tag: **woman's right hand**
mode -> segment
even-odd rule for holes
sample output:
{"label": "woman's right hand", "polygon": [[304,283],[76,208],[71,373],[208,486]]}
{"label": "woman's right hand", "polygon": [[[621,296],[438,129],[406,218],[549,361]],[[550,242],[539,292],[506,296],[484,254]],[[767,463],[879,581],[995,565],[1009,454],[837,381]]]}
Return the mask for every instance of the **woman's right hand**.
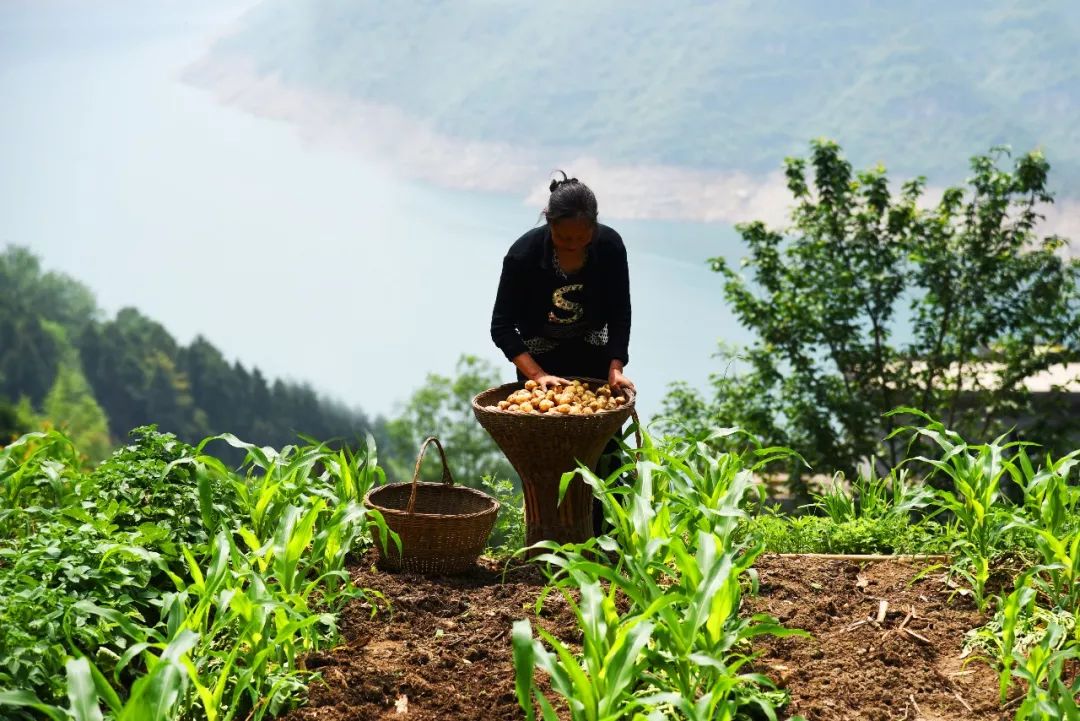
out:
{"label": "woman's right hand", "polygon": [[532,379],[537,383],[542,390],[547,391],[549,388],[557,386],[566,386],[570,385],[570,382],[560,377],[547,374],[541,374]]}

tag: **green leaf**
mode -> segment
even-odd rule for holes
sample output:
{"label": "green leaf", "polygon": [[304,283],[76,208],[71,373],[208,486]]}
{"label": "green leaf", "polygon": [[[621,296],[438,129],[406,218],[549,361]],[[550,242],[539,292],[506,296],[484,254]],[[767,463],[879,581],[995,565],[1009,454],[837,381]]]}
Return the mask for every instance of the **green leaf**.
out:
{"label": "green leaf", "polygon": [[35,694],[26,690],[5,690],[0,692],[0,707],[15,707],[30,708],[43,714],[53,721],[69,721],[69,717],[64,709],[43,703]]}
{"label": "green leaf", "polygon": [[70,703],[70,712],[75,721],[102,721],[103,717],[99,707],[99,698],[91,671],[89,661],[85,658],[72,658],[66,663],[67,679],[67,692]]}

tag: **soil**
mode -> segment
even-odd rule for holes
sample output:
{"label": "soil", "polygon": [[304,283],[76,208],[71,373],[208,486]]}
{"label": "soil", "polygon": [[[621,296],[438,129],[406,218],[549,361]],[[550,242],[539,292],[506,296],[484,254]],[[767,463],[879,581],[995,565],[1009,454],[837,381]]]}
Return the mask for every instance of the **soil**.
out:
{"label": "soil", "polygon": [[[319,671],[322,677],[309,688],[309,704],[284,716],[289,721],[365,721],[379,719],[410,719],[416,721],[519,720],[524,717],[516,698],[510,634],[513,621],[528,618],[534,627],[544,628],[562,641],[578,648],[580,640],[573,613],[558,593],[548,597],[538,618],[533,608],[544,586],[544,577],[535,567],[523,566],[503,573],[503,566],[483,557],[471,573],[454,577],[429,577],[420,575],[383,573],[374,567],[374,556],[368,556],[362,565],[352,569],[352,579],[356,586],[380,592],[391,605],[392,613],[382,611],[372,618],[372,605],[359,599],[346,607],[340,619],[344,645],[326,653],[306,657],[306,668]],[[537,671],[537,679],[549,698],[555,699],[544,675]]]}
{"label": "soil", "polygon": [[869,721],[1010,720],[1014,714],[998,709],[997,676],[984,662],[963,663],[962,645],[965,632],[986,622],[972,602],[946,585],[940,572],[919,577],[927,564],[892,560],[868,563],[788,557],[762,556],[757,563],[761,594],[746,601],[748,612],[773,614],[787,627],[807,630],[813,637],[761,637],[756,644],[762,655],[758,663],[760,669],[789,691],[793,700],[784,712],[803,715],[808,721],[863,719]]}
{"label": "soil", "polygon": [[[969,600],[953,594],[937,573],[915,580],[926,564],[889,560],[862,564],[850,561],[762,556],[756,566],[760,581],[760,596],[746,598],[747,612],[773,614],[789,627],[808,630],[814,637],[759,638],[757,667],[791,692],[792,701],[780,718],[801,714],[809,721],[865,719],[869,721],[982,721],[1012,718],[1011,712],[998,710],[996,673],[980,662],[965,664],[960,657],[964,632],[984,622]],[[380,719],[517,721],[523,717],[515,696],[510,633],[514,620],[527,618],[569,644],[579,642],[573,615],[561,598],[549,596],[541,616],[533,615],[533,606],[544,585],[541,573],[530,567],[511,570],[504,579],[501,566],[484,558],[472,573],[454,578],[386,574],[375,569],[370,557],[352,571],[355,584],[383,593],[394,611],[371,616],[372,605],[360,599],[347,606],[341,619],[344,644],[333,651],[307,656],[306,667],[320,672],[323,680],[310,686],[308,705],[285,716],[290,721],[362,721]],[[537,677],[548,692],[544,675],[537,671]]]}

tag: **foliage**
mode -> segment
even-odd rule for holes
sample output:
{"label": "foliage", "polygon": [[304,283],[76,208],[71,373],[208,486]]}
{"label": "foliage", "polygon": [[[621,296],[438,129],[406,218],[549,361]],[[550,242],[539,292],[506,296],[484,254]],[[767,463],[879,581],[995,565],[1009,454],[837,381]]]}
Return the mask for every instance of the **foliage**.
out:
{"label": "foliage", "polygon": [[24,422],[16,406],[10,403],[0,399],[0,447],[31,430],[31,425]]}
{"label": "foliage", "polygon": [[484,476],[479,489],[495,498],[500,504],[499,513],[488,541],[488,552],[496,557],[511,556],[525,546],[526,532],[523,492],[508,480]]}
{"label": "foliage", "polygon": [[[208,438],[194,448],[150,428],[139,428],[133,441],[90,474],[82,469],[79,452],[59,432],[29,434],[0,451],[1,517],[7,531],[0,542],[0,682],[0,705],[17,719],[32,711],[54,718],[157,718],[258,719],[277,714],[299,701],[310,674],[297,665],[302,654],[324,648],[337,641],[336,614],[346,601],[364,592],[350,585],[345,560],[375,533],[389,534],[380,516],[361,506],[363,495],[383,477],[375,462],[373,444],[356,451],[334,451],[322,444],[275,449],[244,443],[230,435]],[[223,441],[245,455],[240,473],[203,451],[214,441]]]}
{"label": "foliage", "polygon": [[814,507],[823,512],[836,523],[858,519],[884,520],[895,519],[908,522],[913,515],[922,512],[933,501],[933,492],[923,484],[911,481],[906,471],[893,471],[884,477],[878,477],[872,467],[869,474],[857,477],[849,492],[842,487],[842,474],[835,476],[833,487],[814,497]]}
{"label": "foliage", "polygon": [[95,399],[78,363],[65,361],[59,366],[55,380],[44,400],[43,415],[69,434],[76,446],[82,449],[91,461],[99,461],[105,458],[111,449],[111,443],[106,415]]}
{"label": "foliage", "polygon": [[[516,474],[487,432],[476,422],[471,403],[476,394],[500,384],[498,370],[490,363],[474,356],[464,355],[458,359],[453,378],[431,373],[423,385],[415,391],[398,416],[387,425],[392,458],[387,463],[392,479],[403,481],[411,480],[416,456],[425,437],[437,436],[444,446],[455,482],[476,487],[485,476],[517,480]],[[421,479],[434,482],[441,478],[441,466],[437,454],[428,454],[422,468]]]}
{"label": "foliage", "polygon": [[900,517],[851,519],[836,521],[827,517],[812,515],[792,516],[765,514],[748,519],[740,526],[739,533],[764,545],[764,552],[779,553],[906,554],[939,554],[948,551],[951,542],[938,523],[912,523]]}
{"label": "foliage", "polygon": [[281,446],[294,442],[298,434],[353,442],[374,431],[382,442],[381,422],[321,397],[308,385],[266,379],[257,368],[248,369],[238,362],[230,364],[216,347],[200,336],[185,347],[176,342],[164,327],[131,308],[121,309],[114,318],[104,318],[88,288],[63,274],[42,271],[39,259],[26,249],[11,245],[0,253],[0,370],[0,410],[27,398],[31,412],[18,414],[18,428],[25,431],[28,419],[38,428],[44,422],[62,425],[92,460],[100,460],[129,429],[152,423],[191,444],[204,436],[227,429],[262,444]]}
{"label": "foliage", "polygon": [[[730,719],[753,710],[775,719],[775,707],[784,700],[765,677],[744,669],[751,657],[748,641],[760,634],[787,635],[800,632],[783,629],[772,617],[740,615],[741,598],[745,588],[754,586],[750,568],[762,548],[736,540],[735,528],[746,513],[740,508],[754,491],[753,472],[788,452],[782,449],[756,448],[740,454],[715,454],[707,444],[678,439],[658,448],[647,435],[632,467],[636,472],[630,487],[618,483],[625,467],[602,479],[583,468],[577,472],[599,495],[611,533],[583,544],[536,544],[544,553],[536,560],[546,563],[551,584],[573,609],[583,636],[582,653],[576,654],[543,629],[535,640],[527,620],[515,625],[513,637],[518,699],[531,720],[535,700],[546,720],[555,718],[552,701],[533,683],[533,670],[536,666],[550,674],[552,689],[566,700],[572,719],[594,721],[598,719],[672,717],[691,719]],[[563,478],[563,490],[573,476]]]}
{"label": "foliage", "polygon": [[1063,260],[1064,239],[1036,235],[1039,207],[1053,199],[1047,188],[1048,162],[1037,152],[1020,156],[1010,171],[999,167],[1007,152],[999,148],[971,160],[973,174],[965,187],[949,187],[935,207],[924,209],[924,180],[907,181],[895,195],[883,168],[855,173],[833,141],[813,142],[811,159],[787,159],[787,185],[795,201],[789,230],[772,230],[760,221],[738,226],[750,252],[743,265],[752,275],[748,280],[719,257],[711,262],[724,279],[725,294],[741,323],[758,336],[734,372],[714,378],[715,400],[695,401],[682,386],[667,401],[668,425],[713,423],[715,418],[744,426],[768,442],[800,448],[812,466],[835,468],[851,475],[864,458],[892,468],[902,460],[903,447],[889,439],[897,421],[883,413],[904,404],[920,407],[963,435],[997,435],[1014,426],[1058,449],[1076,432],[1050,405],[1060,399],[1060,392],[1038,401],[1023,383],[1033,375],[1080,354],[1080,260]]}

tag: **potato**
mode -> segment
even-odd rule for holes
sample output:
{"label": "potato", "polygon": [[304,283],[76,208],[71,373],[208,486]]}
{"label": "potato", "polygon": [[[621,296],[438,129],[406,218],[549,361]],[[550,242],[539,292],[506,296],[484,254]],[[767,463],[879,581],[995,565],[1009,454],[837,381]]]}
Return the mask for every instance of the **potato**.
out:
{"label": "potato", "polygon": [[488,409],[535,414],[560,415],[591,415],[615,409],[628,403],[626,395],[616,395],[609,384],[594,386],[578,380],[574,380],[565,385],[550,386],[546,391],[533,381],[527,381],[524,386],[511,392],[506,399],[488,407]]}

